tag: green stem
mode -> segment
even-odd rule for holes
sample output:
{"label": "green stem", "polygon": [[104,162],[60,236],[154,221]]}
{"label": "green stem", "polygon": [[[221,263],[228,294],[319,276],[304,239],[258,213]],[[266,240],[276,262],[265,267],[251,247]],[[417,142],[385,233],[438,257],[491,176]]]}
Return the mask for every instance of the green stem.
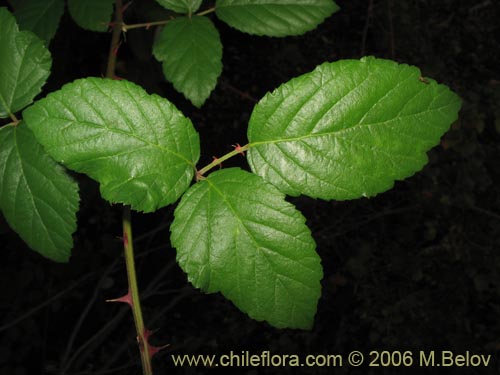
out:
{"label": "green stem", "polygon": [[226,160],[238,154],[242,154],[250,148],[250,144],[247,144],[243,146],[238,146],[232,151],[226,154],[219,158],[214,159],[214,161],[209,164],[196,172],[197,180],[198,180],[202,179],[204,174],[213,168],[219,165],[225,161]]}
{"label": "green stem", "polygon": [[154,26],[163,25],[171,21],[173,19],[170,19],[166,20],[152,22],[140,23],[128,25],[124,24],[122,25],[123,31],[127,31],[132,29],[143,28],[148,28]]}
{"label": "green stem", "polygon": [[140,349],[141,359],[144,375],[152,375],[151,358],[149,350],[150,348],[147,338],[145,335],[146,331],[143,319],[141,307],[135,267],[133,242],[131,222],[131,212],[129,206],[123,206],[123,237],[125,257],[129,289],[129,293],[131,301],[131,306],[137,334],[137,339]]}
{"label": "green stem", "polygon": [[[122,222],[123,228],[123,235],[124,253],[126,264],[129,291],[128,296],[130,299],[129,303],[131,307],[135,324],[137,336],[137,340],[140,348],[141,361],[144,375],[152,375],[150,346],[148,342],[147,333],[144,324],[141,307],[135,267],[133,241],[131,219],[131,211],[129,206],[123,206]],[[124,25],[123,18],[123,4],[122,0],[115,0],[115,17],[112,36],[108,58],[106,74],[106,78],[114,78],[116,65],[117,53]]]}
{"label": "green stem", "polygon": [[215,12],[216,8],[215,7],[211,7],[213,8],[210,8],[206,10],[202,11],[198,13],[195,14],[198,16],[203,16],[209,14],[213,12]]}
{"label": "green stem", "polygon": [[[143,28],[148,28],[153,26],[157,26],[164,25],[173,20],[176,17],[172,17],[171,19],[151,22],[147,22],[128,25],[124,23],[120,24],[121,29],[125,32],[132,29]],[[213,7],[195,14],[197,16],[203,16],[211,13],[215,11],[215,9],[217,8]],[[193,15],[189,14],[187,15],[190,17]]]}

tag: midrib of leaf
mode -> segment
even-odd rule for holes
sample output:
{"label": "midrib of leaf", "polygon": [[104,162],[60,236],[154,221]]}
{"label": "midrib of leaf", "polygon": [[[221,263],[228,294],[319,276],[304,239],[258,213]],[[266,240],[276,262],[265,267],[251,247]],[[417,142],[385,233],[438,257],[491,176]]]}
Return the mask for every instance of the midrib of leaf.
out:
{"label": "midrib of leaf", "polygon": [[[301,263],[294,259],[286,256],[273,250],[259,244],[257,240],[251,232],[244,223],[243,221],[229,201],[227,199],[225,194],[221,191],[208,179],[204,180],[209,183],[210,187],[214,189],[221,197],[233,214],[233,216],[237,219],[241,226],[249,236],[257,249],[262,249],[278,255],[287,259],[297,264],[301,267],[305,267]],[[260,251],[261,255],[262,253],[268,259],[264,251]],[[268,261],[268,262],[274,270],[274,265]],[[276,275],[281,275],[281,273],[275,271]],[[274,228],[270,227],[271,229],[275,230]],[[289,233],[283,232],[289,235]],[[308,287],[308,286],[302,283],[302,284]]]}
{"label": "midrib of leaf", "polygon": [[[78,118],[64,102],[57,98],[51,98],[58,101],[74,116],[75,120],[70,120],[66,118],[61,117],[57,117],[50,115],[50,119],[60,120],[70,123],[62,129],[63,130],[74,124],[80,124],[89,126],[98,129],[106,128],[109,132],[121,134],[132,137],[145,144],[156,147],[163,151],[167,152],[174,155],[188,164],[194,168],[195,166],[193,162],[182,155],[159,144],[151,142],[142,138],[138,135],[132,131],[128,132],[122,129],[114,128],[109,127],[102,117],[102,116],[87,100],[87,103],[94,111],[103,121],[103,124],[100,124],[88,121],[82,121],[78,120]],[[122,113],[123,113],[120,108],[116,109]],[[131,127],[127,125],[129,128]]]}
{"label": "midrib of leaf", "polygon": [[[283,138],[271,140],[259,141],[250,143],[249,146],[252,147],[264,144],[273,144],[285,142],[290,142],[299,141],[310,138],[318,138],[326,136],[337,136],[343,134],[341,133],[350,132],[359,129],[359,128],[375,126],[389,123],[398,120],[410,117],[417,116],[428,112],[432,109],[427,109],[427,110],[402,116],[395,117],[386,121],[370,123],[365,124],[359,123],[352,126],[336,130],[320,133],[309,134],[297,137]],[[440,110],[449,106],[453,105],[453,103],[449,103],[449,104],[431,110]]]}
{"label": "midrib of leaf", "polygon": [[[24,161],[19,150],[19,148],[16,129],[14,129],[14,139],[15,149],[20,161],[22,176],[19,180],[18,185],[16,188],[16,191],[14,195],[14,200],[16,200],[17,193],[21,180],[23,180],[30,193],[30,199],[34,208],[35,212],[43,226],[54,248],[57,248],[55,243],[51,236],[50,237],[50,232],[42,219],[37,206],[34,199],[34,195],[29,184],[25,178],[25,174]],[[33,226],[33,219],[32,221],[32,228]],[[14,215],[15,217],[15,212]]]}
{"label": "midrib of leaf", "polygon": [[[17,69],[15,76],[15,84],[13,90],[11,90],[11,94],[10,103],[12,104],[14,100],[14,96],[16,92],[18,85],[19,76],[22,69],[21,69],[25,61],[26,51],[31,44],[31,42],[30,42],[25,46],[24,50],[19,53],[20,51],[16,50],[16,52],[18,52],[21,57],[21,61],[18,65],[16,63]],[[7,104],[5,97],[4,99],[0,94],[0,99],[2,99],[2,103],[6,109],[10,117],[13,115],[12,108],[8,107]],[[19,35],[23,32],[22,31],[17,34]]]}

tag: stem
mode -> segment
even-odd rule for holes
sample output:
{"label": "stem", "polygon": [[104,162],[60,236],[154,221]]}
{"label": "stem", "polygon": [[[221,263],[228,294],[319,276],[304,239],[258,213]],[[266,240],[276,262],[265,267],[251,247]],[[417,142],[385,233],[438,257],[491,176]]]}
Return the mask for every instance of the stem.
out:
{"label": "stem", "polygon": [[[143,28],[149,28],[153,26],[158,26],[167,24],[169,22],[175,18],[176,17],[171,17],[170,19],[158,21],[140,23],[128,25],[122,22],[121,26],[121,30],[126,31],[125,32],[132,29]],[[194,14],[197,16],[202,16],[206,15],[215,11],[215,6],[204,11]],[[191,13],[187,16],[191,17]]]}
{"label": "stem", "polygon": [[[140,349],[141,361],[144,375],[152,375],[151,356],[150,350],[151,348],[146,337],[147,331],[144,326],[137,282],[135,267],[130,206],[123,206],[123,214],[122,218],[124,251],[127,272],[130,301],[137,334],[137,339]],[[116,65],[117,53],[124,24],[123,19],[123,4],[122,0],[115,0],[115,17],[112,36],[108,58],[106,74],[106,78],[114,78]]]}
{"label": "stem", "polygon": [[213,8],[210,8],[204,11],[202,11],[198,13],[195,14],[198,16],[203,16],[213,12],[215,12],[216,8],[215,7],[211,7]]}
{"label": "stem", "polygon": [[202,178],[204,174],[213,168],[219,165],[226,160],[238,154],[242,154],[250,148],[250,144],[247,144],[243,146],[238,146],[232,151],[226,154],[221,157],[216,159],[212,162],[198,171],[196,175],[198,180]]}
{"label": "stem", "polygon": [[152,370],[150,358],[149,345],[146,337],[145,336],[146,330],[144,324],[140,302],[138,287],[135,268],[134,254],[131,221],[131,212],[129,206],[123,206],[123,239],[124,245],[126,266],[129,286],[129,292],[131,300],[131,306],[137,334],[137,340],[140,347],[141,359],[144,375],[152,375]]}
{"label": "stem", "polygon": [[119,46],[123,23],[123,5],[122,0],[115,0],[115,18],[113,26],[112,37],[108,56],[108,60],[106,74],[106,78],[114,78],[116,65],[117,51]]}
{"label": "stem", "polygon": [[132,29],[141,28],[145,27],[146,28],[153,26],[163,25],[171,21],[173,19],[169,19],[167,20],[158,21],[152,22],[140,23],[128,25],[124,24],[122,26],[124,31],[127,31]]}

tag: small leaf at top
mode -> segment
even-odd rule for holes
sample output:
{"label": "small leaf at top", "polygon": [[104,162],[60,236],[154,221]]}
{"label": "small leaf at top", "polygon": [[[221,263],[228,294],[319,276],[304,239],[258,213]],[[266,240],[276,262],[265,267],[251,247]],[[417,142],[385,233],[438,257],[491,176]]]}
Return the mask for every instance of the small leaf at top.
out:
{"label": "small leaf at top", "polygon": [[20,0],[16,2],[15,12],[14,13],[21,29],[31,31],[41,38],[45,40],[48,45],[49,43],[56,33],[60,20],[64,12],[64,0]]}
{"label": "small leaf at top", "polygon": [[31,248],[49,259],[60,262],[68,262],[73,242],[72,235],[76,228],[76,213],[78,209],[78,186],[66,173],[62,167],[53,161],[36,141],[32,133],[25,124],[21,123],[17,126],[5,126],[0,129],[0,197],[0,208],[9,224]]}
{"label": "small leaf at top", "polygon": [[208,293],[220,292],[240,309],[256,320],[264,320],[277,327],[301,328],[306,329],[312,326],[321,289],[322,270],[319,257],[315,251],[315,244],[304,218],[293,205],[285,201],[285,196],[273,186],[254,174],[235,168],[231,168],[215,172],[194,185],[186,192],[174,213],[175,217],[171,227],[171,241],[177,252],[177,260],[193,285]]}
{"label": "small leaf at top", "polygon": [[180,92],[197,107],[201,107],[217,84],[217,80],[222,71],[222,46],[218,32],[210,19],[206,17],[196,16],[192,17],[180,17],[167,23],[160,35],[153,45],[153,53],[158,60],[163,62],[163,71],[166,79],[173,83],[176,90]]}
{"label": "small leaf at top", "polygon": [[192,14],[198,10],[203,0],[155,0],[165,8],[181,14]]}
{"label": "small leaf at top", "polygon": [[96,78],[85,78],[74,82],[38,101],[23,112],[24,119],[39,141],[53,158],[73,170],[84,173],[100,182],[101,193],[107,201],[127,204],[136,210],[150,212],[176,201],[190,184],[199,155],[199,138],[190,121],[172,103],[156,95],[149,95],[140,87],[130,82]]}
{"label": "small leaf at top", "polygon": [[22,109],[33,101],[34,97],[39,93],[49,75],[52,61],[50,53],[45,47],[43,41],[31,32],[25,31],[20,32],[13,16],[8,12],[6,8],[0,8],[0,118],[4,118]]}
{"label": "small leaf at top", "polygon": [[68,0],[68,11],[75,22],[81,27],[88,30],[99,32],[104,32],[108,30],[108,25],[112,17],[114,0]]}
{"label": "small leaf at top", "polygon": [[327,18],[340,8],[331,0],[216,0],[216,13],[219,18],[231,26],[243,32],[256,35],[261,35],[279,37],[294,35],[300,35],[315,28]]}
{"label": "small leaf at top", "polygon": [[263,98],[255,107],[249,123],[248,135],[250,146],[247,157],[252,170],[287,194],[296,196],[302,194],[317,198],[342,200],[374,195],[392,188],[395,180],[407,178],[424,167],[427,162],[426,152],[438,143],[441,137],[456,119],[461,105],[460,98],[443,85],[429,79],[423,82],[418,68],[386,60],[369,57],[358,60],[346,60],[321,65],[311,72],[291,80]]}
{"label": "small leaf at top", "polygon": [[197,107],[201,107],[217,84],[217,80],[222,71],[222,46],[218,32],[210,19],[202,16],[195,16],[191,17],[181,17],[168,22],[153,47],[153,53],[158,60],[163,62],[163,71],[165,76],[174,86],[181,93]]}

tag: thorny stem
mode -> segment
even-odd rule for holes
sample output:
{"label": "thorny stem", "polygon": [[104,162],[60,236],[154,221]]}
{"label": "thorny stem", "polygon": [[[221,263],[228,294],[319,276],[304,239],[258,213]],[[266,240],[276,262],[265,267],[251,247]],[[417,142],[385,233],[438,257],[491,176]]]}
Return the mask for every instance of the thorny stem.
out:
{"label": "thorny stem", "polygon": [[108,60],[106,74],[106,78],[114,78],[116,65],[117,51],[120,44],[120,39],[122,30],[123,20],[123,4],[122,0],[115,0],[115,18],[112,31],[112,37],[108,56]]}
{"label": "thorny stem", "polygon": [[[144,375],[152,375],[151,356],[152,358],[151,348],[148,342],[149,331],[145,329],[141,308],[135,268],[133,242],[131,220],[131,212],[129,206],[124,206],[122,219],[123,229],[123,240],[129,290],[128,294],[130,307],[131,307],[136,328],[137,335],[137,339],[140,349],[141,361]],[[115,19],[113,24],[113,28],[106,73],[106,78],[114,78],[116,65],[117,53],[120,44],[120,40],[123,26],[123,4],[122,0],[115,0]]]}
{"label": "thorny stem", "polygon": [[138,287],[135,268],[134,254],[131,221],[131,214],[129,206],[124,206],[123,211],[123,238],[126,264],[129,288],[129,293],[131,301],[131,306],[137,334],[137,339],[140,349],[141,359],[144,375],[152,375],[151,358],[150,347],[146,335],[146,330],[144,324],[140,302]]}
{"label": "thorny stem", "polygon": [[204,167],[196,172],[196,179],[198,180],[203,179],[203,175],[210,170],[215,167],[219,165],[226,160],[238,154],[242,154],[250,148],[250,144],[245,144],[247,145],[241,146],[237,145],[234,150],[226,154],[219,158],[215,158],[214,161]]}
{"label": "thorny stem", "polygon": [[[157,26],[164,25],[173,20],[176,17],[171,17],[170,19],[158,21],[140,23],[128,25],[122,22],[120,26],[121,30],[125,32],[132,29],[143,28],[149,28],[153,26]],[[195,14],[197,16],[203,16],[211,13],[215,11],[215,7],[213,7]],[[191,15],[188,16],[191,17]]]}

